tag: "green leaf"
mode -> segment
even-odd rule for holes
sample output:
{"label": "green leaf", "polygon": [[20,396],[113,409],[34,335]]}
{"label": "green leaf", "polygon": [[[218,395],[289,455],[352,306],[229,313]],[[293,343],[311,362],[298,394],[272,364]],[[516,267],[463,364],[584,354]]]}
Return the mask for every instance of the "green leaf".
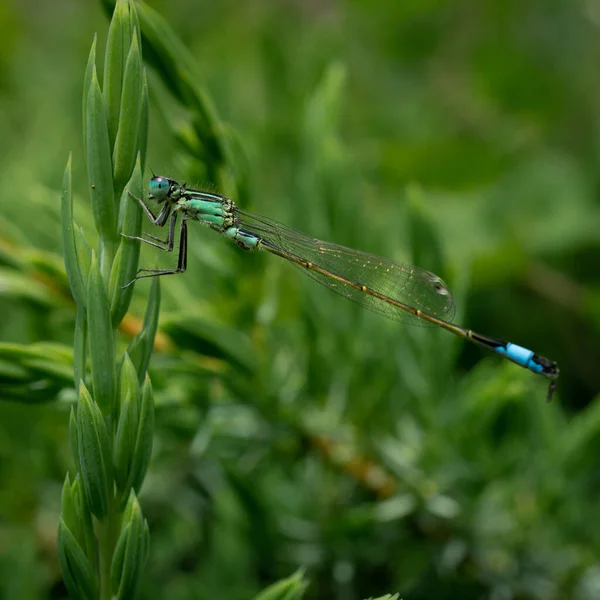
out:
{"label": "green leaf", "polygon": [[108,302],[105,291],[104,284],[95,256],[93,254],[88,285],[88,328],[89,350],[94,397],[104,414],[110,414],[115,401],[116,393],[116,383],[114,337]]}
{"label": "green leaf", "polygon": [[[111,301],[112,322],[115,327],[121,322],[129,307],[134,288],[133,284],[123,289],[135,276],[138,268],[140,249],[140,242],[132,239],[121,237],[119,246],[111,272],[109,290]],[[129,236],[140,236],[142,228],[142,219],[143,215],[141,206],[130,196],[129,191],[141,199],[143,192],[141,164],[139,156],[130,181],[123,192],[121,200],[122,232]]]}
{"label": "green leaf", "polygon": [[0,297],[14,305],[21,304],[26,304],[42,311],[49,311],[61,308],[65,305],[47,285],[33,278],[31,273],[23,272],[18,271],[11,267],[0,267]]}
{"label": "green leaf", "polygon": [[71,487],[71,492],[76,519],[77,527],[76,538],[84,550],[86,555],[92,564],[96,564],[97,554],[97,544],[93,527],[92,516],[88,508],[83,487],[81,476],[78,473]]}
{"label": "green leaf", "polygon": [[[120,369],[119,394],[119,401],[117,414],[120,416],[122,407],[126,397],[130,397],[135,402],[136,408],[140,401],[140,387],[137,378],[137,374],[128,354],[124,353],[123,360]],[[136,416],[136,423],[137,421],[137,414]]]}
{"label": "green leaf", "polygon": [[87,137],[85,141],[89,184],[93,211],[96,227],[100,235],[101,242],[110,254],[110,244],[114,242],[117,234],[113,185],[111,149],[109,139],[106,113],[95,67],[94,66],[89,91],[85,117]]}
{"label": "green leaf", "polygon": [[65,523],[73,530],[76,526],[76,516],[74,504],[71,491],[71,483],[68,471],[63,486],[61,496],[61,516]]}
{"label": "green leaf", "polygon": [[74,363],[73,365],[75,389],[78,394],[80,380],[85,380],[86,370],[86,356],[87,352],[86,339],[87,322],[85,312],[82,308],[78,308],[76,316],[74,338],[74,346],[73,351]]}
{"label": "green leaf", "polygon": [[125,555],[129,533],[131,527],[128,523],[122,530],[113,553],[110,573],[111,587],[113,594],[118,591],[122,575]]}
{"label": "green leaf", "polygon": [[138,151],[138,144],[140,137],[143,79],[143,68],[140,48],[138,44],[137,33],[133,38],[126,62],[117,135],[114,147],[113,160],[115,185],[117,190],[122,190],[132,174]]}
{"label": "green leaf", "polygon": [[72,484],[70,480],[69,474],[67,473],[61,497],[61,518],[67,526],[90,562],[94,565],[96,554],[96,547],[91,516],[86,504],[83,491],[81,485],[81,478],[78,474]]}
{"label": "green leaf", "polygon": [[115,436],[114,456],[115,472],[115,481],[123,502],[127,499],[129,489],[127,484],[129,479],[131,460],[133,456],[137,422],[136,423],[137,411],[137,406],[134,399],[129,392],[121,402],[121,411]]}
{"label": "green leaf", "polygon": [[21,344],[0,343],[0,375],[2,375],[2,399],[27,403],[31,404],[56,400],[58,393],[63,389],[72,385],[72,373],[73,355],[68,347],[53,343]]}
{"label": "green leaf", "polygon": [[266,588],[255,597],[254,600],[296,600],[302,598],[307,587],[308,583],[305,579],[303,570],[299,570],[290,577],[279,581]]}
{"label": "green leaf", "polygon": [[57,544],[59,559],[64,580],[71,598],[86,600],[93,600],[97,598],[98,590],[98,582],[91,564],[64,520],[61,518],[59,522],[59,528]]}
{"label": "green leaf", "polygon": [[83,136],[84,144],[86,144],[87,136],[87,105],[92,79],[92,77],[96,67],[96,54],[97,34],[95,34],[93,40],[89,55],[84,78],[82,107],[83,123]]}
{"label": "green leaf", "polygon": [[25,382],[29,379],[28,374],[29,376],[28,370],[14,363],[4,361],[0,361],[0,377],[2,377],[4,381],[5,385],[9,382],[13,383],[16,381],[21,382]]}
{"label": "green leaf", "polygon": [[127,0],[119,0],[116,5],[111,19],[107,38],[105,56],[103,86],[103,93],[106,108],[110,146],[113,147],[118,129],[124,68],[127,53],[131,43],[131,38],[127,22],[129,13]]}
{"label": "green leaf", "polygon": [[114,454],[115,476],[117,487],[126,501],[129,495],[130,486],[128,482],[130,478],[130,470],[135,450],[139,415],[140,393],[136,371],[126,352],[121,368],[117,428],[114,443]]}
{"label": "green leaf", "polygon": [[[145,538],[145,525],[137,498],[132,492],[127,509],[124,514],[123,529],[118,544],[121,544],[121,538],[126,538],[125,549],[123,553],[122,568],[120,572],[119,583],[117,598],[124,600],[134,598],[144,564],[146,543]],[[116,580],[117,576],[113,578],[113,573],[111,568],[111,580]]]}
{"label": "green leaf", "polygon": [[129,485],[138,494],[141,488],[150,460],[152,453],[154,429],[154,404],[153,393],[150,379],[147,375],[142,390],[139,413],[139,422],[137,428],[137,435],[131,468]]}
{"label": "green leaf", "polygon": [[73,214],[72,179],[72,158],[70,154],[63,177],[61,197],[61,223],[63,252],[66,272],[73,297],[79,307],[84,308],[86,299],[85,286],[80,269],[76,246],[74,231],[75,225]]}
{"label": "green leaf", "polygon": [[82,228],[74,222],[73,232],[75,240],[75,244],[77,255],[77,259],[83,282],[87,282],[89,275],[89,271],[91,264],[91,250],[87,242]]}
{"label": "green leaf", "polygon": [[109,499],[112,494],[112,477],[111,458],[109,448],[109,440],[104,419],[97,405],[90,396],[83,382],[80,389],[77,417],[79,460],[81,469],[80,474],[82,478],[87,502],[90,510],[98,519],[102,520],[108,512]]}
{"label": "green leaf", "polygon": [[[79,436],[77,426],[76,408],[72,406],[71,407],[69,422],[69,434],[71,450],[73,455],[77,472],[81,472],[79,461],[79,449],[78,442]],[[77,385],[77,389],[79,390],[79,385]]]}
{"label": "green leaf", "polygon": [[145,377],[149,364],[154,346],[155,337],[157,331],[160,312],[160,301],[161,297],[160,288],[160,278],[153,278],[143,325],[139,333],[134,337],[129,346],[128,351],[129,354],[138,374],[138,380],[141,382]]}
{"label": "green leaf", "polygon": [[140,120],[138,140],[138,146],[141,158],[141,170],[143,174],[145,169],[149,127],[149,97],[147,77],[145,69],[143,70],[142,85],[142,99],[140,116]]}
{"label": "green leaf", "polygon": [[146,564],[149,555],[150,545],[150,537],[149,528],[148,524],[146,520],[144,520],[143,543],[142,549],[143,557],[142,562],[142,566]]}

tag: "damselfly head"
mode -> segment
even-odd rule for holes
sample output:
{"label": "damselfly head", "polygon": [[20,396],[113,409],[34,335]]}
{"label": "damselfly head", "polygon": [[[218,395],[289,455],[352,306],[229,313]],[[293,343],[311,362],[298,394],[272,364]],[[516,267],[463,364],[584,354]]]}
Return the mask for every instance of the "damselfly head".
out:
{"label": "damselfly head", "polygon": [[158,203],[164,202],[168,197],[171,185],[171,181],[167,178],[162,176],[155,176],[151,178],[149,185],[149,192],[148,197]]}

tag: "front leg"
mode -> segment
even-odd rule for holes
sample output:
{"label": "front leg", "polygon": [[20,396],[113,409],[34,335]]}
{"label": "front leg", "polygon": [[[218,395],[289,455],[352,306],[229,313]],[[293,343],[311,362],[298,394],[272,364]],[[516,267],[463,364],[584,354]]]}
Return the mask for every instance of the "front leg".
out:
{"label": "front leg", "polygon": [[174,247],[174,233],[178,212],[173,212],[171,216],[168,236],[167,240],[162,240],[154,236],[148,234],[144,234],[157,242],[152,242],[142,237],[136,236],[131,236],[121,233],[121,236],[125,238],[137,240],[170,253]]}
{"label": "front leg", "polygon": [[149,220],[155,225],[161,227],[165,225],[166,221],[171,210],[171,205],[167,200],[157,217],[149,207],[144,201],[133,194],[128,190],[128,194],[140,204]]}

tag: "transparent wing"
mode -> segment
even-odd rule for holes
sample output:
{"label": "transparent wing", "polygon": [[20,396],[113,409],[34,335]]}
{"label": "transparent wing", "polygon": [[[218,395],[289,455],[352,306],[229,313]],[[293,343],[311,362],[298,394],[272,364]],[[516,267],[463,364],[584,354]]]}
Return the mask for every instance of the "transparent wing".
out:
{"label": "transparent wing", "polygon": [[[394,262],[377,256],[309,237],[300,231],[292,229],[274,220],[242,211],[235,207],[236,225],[264,240],[263,248],[269,251],[269,245],[315,265],[338,276],[369,288],[389,298],[409,305],[441,319],[451,322],[455,314],[455,305],[451,294],[445,283],[433,273],[411,265]],[[364,293],[314,270],[305,269],[292,262],[308,275],[326,287],[368,309],[392,319],[423,326],[428,323],[397,307],[371,295]]]}

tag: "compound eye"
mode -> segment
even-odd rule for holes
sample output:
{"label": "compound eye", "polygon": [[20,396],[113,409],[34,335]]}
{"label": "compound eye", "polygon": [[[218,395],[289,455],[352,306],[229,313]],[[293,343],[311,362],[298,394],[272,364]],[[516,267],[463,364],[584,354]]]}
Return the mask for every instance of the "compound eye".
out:
{"label": "compound eye", "polygon": [[170,187],[170,182],[168,178],[160,176],[155,176],[150,180],[149,185],[149,197],[153,198],[158,202],[164,201],[168,195]]}

